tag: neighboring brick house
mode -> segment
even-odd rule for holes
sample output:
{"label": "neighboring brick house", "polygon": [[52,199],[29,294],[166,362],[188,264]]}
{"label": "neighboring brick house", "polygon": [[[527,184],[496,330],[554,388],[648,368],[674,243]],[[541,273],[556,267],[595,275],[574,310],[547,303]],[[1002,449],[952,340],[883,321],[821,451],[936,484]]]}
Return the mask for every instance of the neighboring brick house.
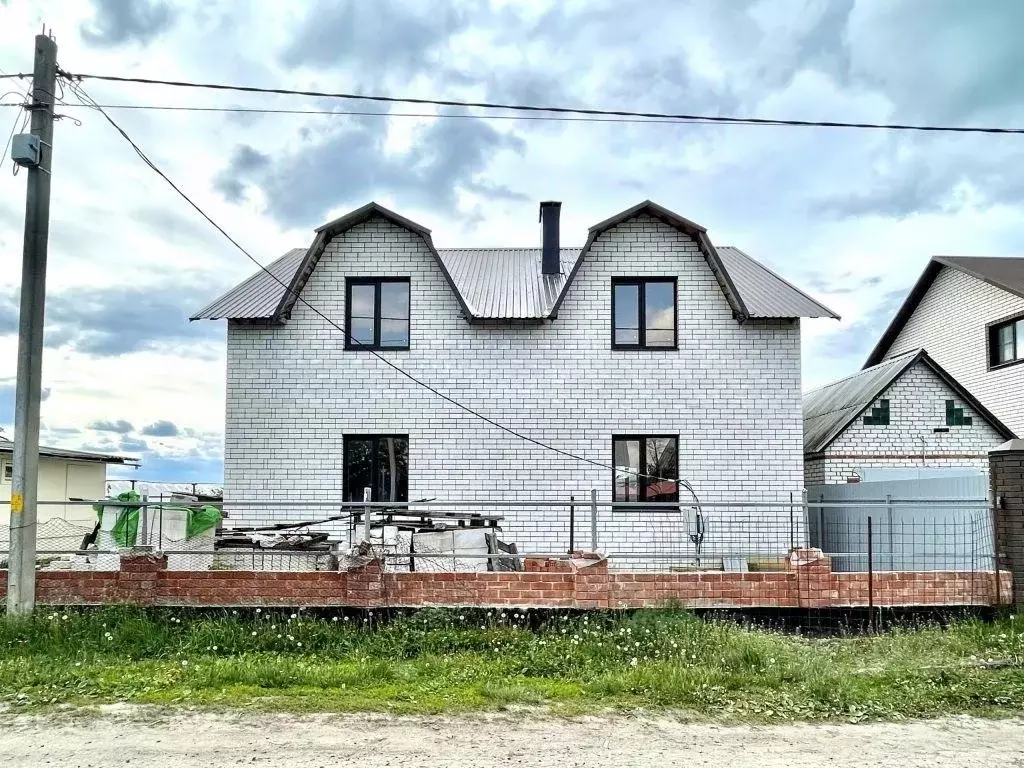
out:
{"label": "neighboring brick house", "polygon": [[914,350],[892,358],[850,376],[804,394],[805,485],[845,483],[862,478],[867,469],[914,467],[965,467],[987,471],[989,451],[1014,436],[1011,431],[923,350]]}
{"label": "neighboring brick house", "polygon": [[907,351],[922,348],[1014,432],[1024,435],[1024,267],[1024,258],[956,257],[933,257],[865,363],[865,369]]}
{"label": "neighboring brick house", "polygon": [[[565,509],[504,509],[506,535],[523,551],[565,550],[569,499],[584,500],[596,488],[601,500],[680,500],[676,477],[690,482],[703,500],[779,500],[803,489],[799,318],[836,315],[737,249],[714,247],[703,228],[648,200],[590,228],[584,248],[559,248],[558,203],[542,203],[543,248],[435,249],[428,229],[372,203],[319,228],[311,248],[292,251],[254,276],[196,314],[195,318],[228,318],[224,497],[234,519],[271,523],[293,513],[245,507],[244,502],[311,498],[360,500],[367,485],[376,500],[483,500],[542,499],[565,502]],[[602,512],[601,546],[627,548],[640,536],[671,535],[686,542],[686,531],[658,532],[656,524]],[[456,407],[378,359],[377,355],[463,405],[562,454],[514,436]],[[581,512],[579,542],[589,525]],[[639,473],[671,480],[646,481]],[[679,516],[665,524],[679,528]]]}

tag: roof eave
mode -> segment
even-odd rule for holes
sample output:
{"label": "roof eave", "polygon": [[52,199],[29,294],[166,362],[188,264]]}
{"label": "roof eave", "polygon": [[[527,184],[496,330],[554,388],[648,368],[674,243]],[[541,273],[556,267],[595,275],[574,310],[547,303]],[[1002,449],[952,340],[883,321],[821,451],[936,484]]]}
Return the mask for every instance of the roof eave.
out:
{"label": "roof eave", "polygon": [[376,216],[380,217],[421,237],[443,274],[454,294],[466,319],[472,321],[475,317],[455,283],[432,241],[431,230],[376,203],[372,202],[315,229],[316,236],[286,289],[278,306],[271,318],[272,323],[281,324],[288,318],[305,285],[323,254],[327,244],[332,238]]}
{"label": "roof eave", "polygon": [[916,309],[921,300],[933,283],[939,272],[944,265],[934,258],[929,261],[924,270],[909,292],[906,298],[899,308],[865,362],[861,369],[866,369],[878,364],[884,360],[885,353],[889,350],[907,321]]}
{"label": "roof eave", "polygon": [[667,209],[650,200],[645,200],[589,228],[587,241],[582,249],[551,310],[547,315],[548,319],[554,319],[591,247],[598,237],[609,229],[643,213],[654,216],[694,239],[723,291],[737,321],[743,323],[749,315],[732,281],[707,235],[706,228]]}
{"label": "roof eave", "polygon": [[781,282],[802,296],[807,300],[822,310],[823,314],[804,314],[797,316],[788,316],[784,317],[749,314],[749,318],[776,319],[796,319],[807,318],[811,319],[826,318],[841,320],[841,316],[777,273],[761,261],[755,259],[741,249],[735,246],[731,246],[732,250],[736,251]]}

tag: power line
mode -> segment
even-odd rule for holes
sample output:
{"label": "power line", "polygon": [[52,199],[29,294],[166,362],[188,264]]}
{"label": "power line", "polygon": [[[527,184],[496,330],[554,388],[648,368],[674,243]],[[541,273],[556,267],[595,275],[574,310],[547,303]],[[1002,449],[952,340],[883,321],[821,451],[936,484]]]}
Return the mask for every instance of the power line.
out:
{"label": "power line", "polygon": [[88,79],[115,82],[252,93],[307,96],[311,97],[484,109],[582,115],[661,119],[679,121],[698,121],[711,123],[831,128],[845,128],[902,131],[1003,134],[1023,134],[1024,128],[979,127],[971,126],[945,126],[914,124],[795,120],[720,116],[678,113],[648,112],[500,103],[389,96],[249,86],[213,83],[63,72],[63,77],[78,81]]}
{"label": "power line", "polygon": [[[345,329],[305,299],[252,255],[183,191],[156,165],[118,124],[73,81],[70,86],[73,93],[87,106],[98,111],[132,148],[141,160],[162,179],[185,201],[238,250],[311,311],[348,339],[352,339]],[[491,418],[445,394],[392,362],[372,349],[366,349],[369,353],[404,377],[438,397],[488,424],[522,440],[572,459],[615,472],[619,470],[612,465],[577,455],[523,434]],[[700,501],[692,487],[687,481],[680,478],[667,478],[630,471],[624,473],[641,478],[663,481],[674,482],[683,487],[692,495],[699,510]]]}
{"label": "power line", "polygon": [[[408,112],[389,112],[346,110],[282,109],[248,107],[211,107],[180,105],[141,104],[101,104],[97,106],[107,109],[227,113],[284,114],[429,118],[543,121],[645,124],[673,124],[677,125],[706,123],[710,121],[697,119],[690,120],[674,119],[602,117],[552,115],[483,115],[468,113]],[[0,107],[22,107],[22,104],[0,103]],[[88,105],[78,104],[62,104],[66,107],[92,107]]]}

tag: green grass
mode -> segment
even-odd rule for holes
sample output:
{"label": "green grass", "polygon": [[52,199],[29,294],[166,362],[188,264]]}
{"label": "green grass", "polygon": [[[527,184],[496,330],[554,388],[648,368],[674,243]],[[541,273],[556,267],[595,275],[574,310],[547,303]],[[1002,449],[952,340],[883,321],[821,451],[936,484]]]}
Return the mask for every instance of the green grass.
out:
{"label": "green grass", "polygon": [[565,714],[625,709],[672,710],[699,718],[760,721],[893,719],[966,713],[998,716],[1024,713],[1024,616],[991,623],[968,621],[946,628],[930,627],[878,635],[812,639],[703,620],[681,611],[527,617],[515,611],[423,611],[376,625],[373,619],[271,612],[227,611],[218,614],[110,608],[103,610],[43,612],[28,620],[0,619],[0,699],[14,709],[121,702],[300,711],[459,712],[531,707]]}

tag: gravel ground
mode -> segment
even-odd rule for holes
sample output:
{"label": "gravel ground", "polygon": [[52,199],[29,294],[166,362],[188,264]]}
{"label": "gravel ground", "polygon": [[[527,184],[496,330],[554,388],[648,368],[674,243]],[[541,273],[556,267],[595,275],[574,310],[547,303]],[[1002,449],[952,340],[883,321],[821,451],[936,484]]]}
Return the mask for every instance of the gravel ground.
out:
{"label": "gravel ground", "polygon": [[113,766],[215,768],[244,765],[314,768],[348,765],[420,768],[439,766],[484,767],[503,765],[546,767],[601,766],[657,768],[668,765],[770,768],[774,766],[956,766],[1024,766],[1024,720],[979,720],[968,718],[894,724],[763,726],[726,726],[682,723],[668,719],[619,717],[566,719],[532,716],[444,717],[233,715],[198,713],[172,713],[115,706],[96,715],[0,716],[0,766],[77,768]]}

